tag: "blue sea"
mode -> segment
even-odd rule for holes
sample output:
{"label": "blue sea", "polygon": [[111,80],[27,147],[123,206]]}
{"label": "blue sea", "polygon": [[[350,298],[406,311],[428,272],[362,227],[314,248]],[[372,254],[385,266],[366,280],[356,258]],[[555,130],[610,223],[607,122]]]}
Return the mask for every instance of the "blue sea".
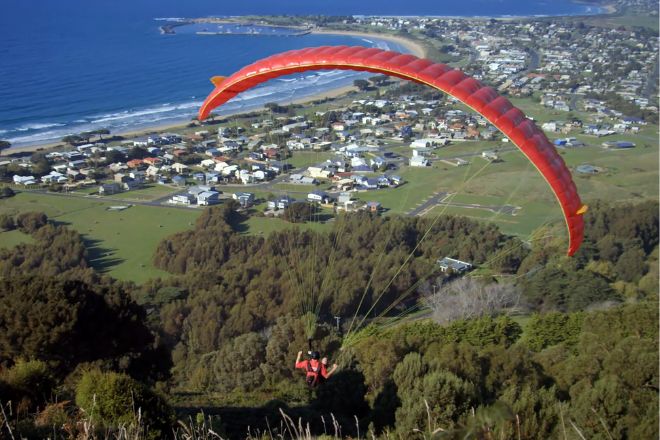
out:
{"label": "blue sea", "polygon": [[[194,30],[177,29],[176,35],[162,35],[158,29],[168,17],[232,16],[254,14],[393,15],[471,16],[568,15],[599,13],[598,8],[577,4],[567,0],[540,1],[512,0],[470,0],[459,2],[412,0],[405,2],[335,0],[331,2],[252,0],[240,2],[222,2],[215,0],[122,0],[100,2],[87,0],[3,0],[0,12],[0,137],[20,146],[56,141],[66,135],[96,128],[109,128],[114,133],[188,120],[194,116],[203,99],[213,88],[208,79],[215,75],[228,75],[247,64],[274,53],[304,47],[326,45],[365,45],[404,51],[403,47],[382,40],[328,35],[283,36],[279,35],[198,35]],[[257,108],[267,102],[288,101],[351,83],[359,74],[335,70],[273,80],[241,95],[224,107],[220,114]]]}

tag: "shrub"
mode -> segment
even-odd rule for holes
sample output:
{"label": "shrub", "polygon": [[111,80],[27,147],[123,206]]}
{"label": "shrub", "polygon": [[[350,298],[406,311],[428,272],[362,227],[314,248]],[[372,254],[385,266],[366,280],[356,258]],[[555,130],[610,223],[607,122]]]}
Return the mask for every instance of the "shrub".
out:
{"label": "shrub", "polygon": [[156,439],[162,438],[170,431],[174,418],[172,410],[164,400],[144,385],[136,381],[127,375],[111,372],[104,372],[93,370],[83,374],[76,388],[76,404],[86,413],[88,418],[100,427],[113,428],[143,423],[145,438]]}

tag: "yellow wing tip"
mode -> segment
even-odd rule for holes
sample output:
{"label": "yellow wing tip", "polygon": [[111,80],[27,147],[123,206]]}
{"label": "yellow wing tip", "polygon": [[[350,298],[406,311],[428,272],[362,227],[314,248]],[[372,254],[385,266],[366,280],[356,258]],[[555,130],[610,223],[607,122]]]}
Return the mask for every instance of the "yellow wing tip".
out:
{"label": "yellow wing tip", "polygon": [[588,210],[588,205],[585,204],[580,207],[580,208],[576,213],[577,215],[581,215],[585,214]]}
{"label": "yellow wing tip", "polygon": [[213,76],[210,80],[216,87],[220,85],[226,78],[227,77],[221,76]]}

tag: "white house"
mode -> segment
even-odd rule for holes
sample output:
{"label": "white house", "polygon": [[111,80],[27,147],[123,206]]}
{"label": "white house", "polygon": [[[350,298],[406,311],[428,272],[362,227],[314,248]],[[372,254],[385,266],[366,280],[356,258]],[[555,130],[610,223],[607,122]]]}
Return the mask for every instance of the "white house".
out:
{"label": "white house", "polygon": [[320,203],[327,203],[331,200],[330,196],[326,193],[322,191],[313,191],[310,193],[308,193],[307,198],[310,201]]}
{"label": "white house", "polygon": [[453,272],[462,273],[468,271],[473,268],[473,265],[470,263],[448,257],[444,257],[444,258],[437,260],[437,264],[439,265],[441,272]]}
{"label": "white house", "polygon": [[13,182],[16,184],[21,184],[26,186],[28,185],[37,184],[36,180],[34,176],[24,176],[14,175],[13,178]]}
{"label": "white house", "polygon": [[181,174],[182,173],[189,168],[187,165],[180,163],[176,163],[172,165],[172,169],[174,169],[177,173]]}
{"label": "white house", "polygon": [[172,197],[170,201],[171,203],[176,204],[189,205],[194,204],[195,200],[194,196],[190,194],[177,194]]}
{"label": "white house", "polygon": [[421,156],[413,156],[410,160],[409,166],[414,167],[425,167],[429,165],[429,161],[425,158]]}

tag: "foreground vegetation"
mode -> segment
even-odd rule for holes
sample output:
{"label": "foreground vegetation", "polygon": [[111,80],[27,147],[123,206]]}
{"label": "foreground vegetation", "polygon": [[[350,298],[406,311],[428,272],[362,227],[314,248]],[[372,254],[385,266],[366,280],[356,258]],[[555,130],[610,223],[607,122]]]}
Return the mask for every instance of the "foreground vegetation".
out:
{"label": "foreground vegetation", "polygon": [[[241,234],[244,218],[229,204],[203,211],[192,231],[175,234],[160,242],[152,264],[172,275],[137,286],[102,276],[89,267],[85,240],[77,233],[37,212],[1,217],[2,228],[23,233],[30,240],[0,251],[0,393],[4,411],[3,434],[18,433],[23,437],[96,438],[129,431],[139,438],[183,437],[194,431],[213,439],[211,431],[225,438],[245,438],[248,425],[253,435],[293,436],[282,413],[314,434],[333,433],[341,425],[341,436],[433,436],[480,438],[652,438],[658,435],[658,311],[658,206],[655,201],[622,208],[595,202],[590,209],[585,245],[575,258],[562,257],[563,243],[547,234],[531,248],[490,226],[451,216],[437,218],[377,217],[365,213],[340,217],[328,233],[292,229],[263,237]],[[437,271],[435,260],[448,254],[478,264],[473,281],[503,291],[516,302],[488,306],[477,316],[457,314],[446,316],[409,313],[428,303],[436,288],[446,293],[456,280]],[[313,392],[291,367],[297,351],[305,348],[311,335],[315,347],[339,362],[341,371]],[[532,314],[523,327],[510,313]],[[319,312],[311,332],[306,312]],[[334,315],[344,318],[336,328]]]}

